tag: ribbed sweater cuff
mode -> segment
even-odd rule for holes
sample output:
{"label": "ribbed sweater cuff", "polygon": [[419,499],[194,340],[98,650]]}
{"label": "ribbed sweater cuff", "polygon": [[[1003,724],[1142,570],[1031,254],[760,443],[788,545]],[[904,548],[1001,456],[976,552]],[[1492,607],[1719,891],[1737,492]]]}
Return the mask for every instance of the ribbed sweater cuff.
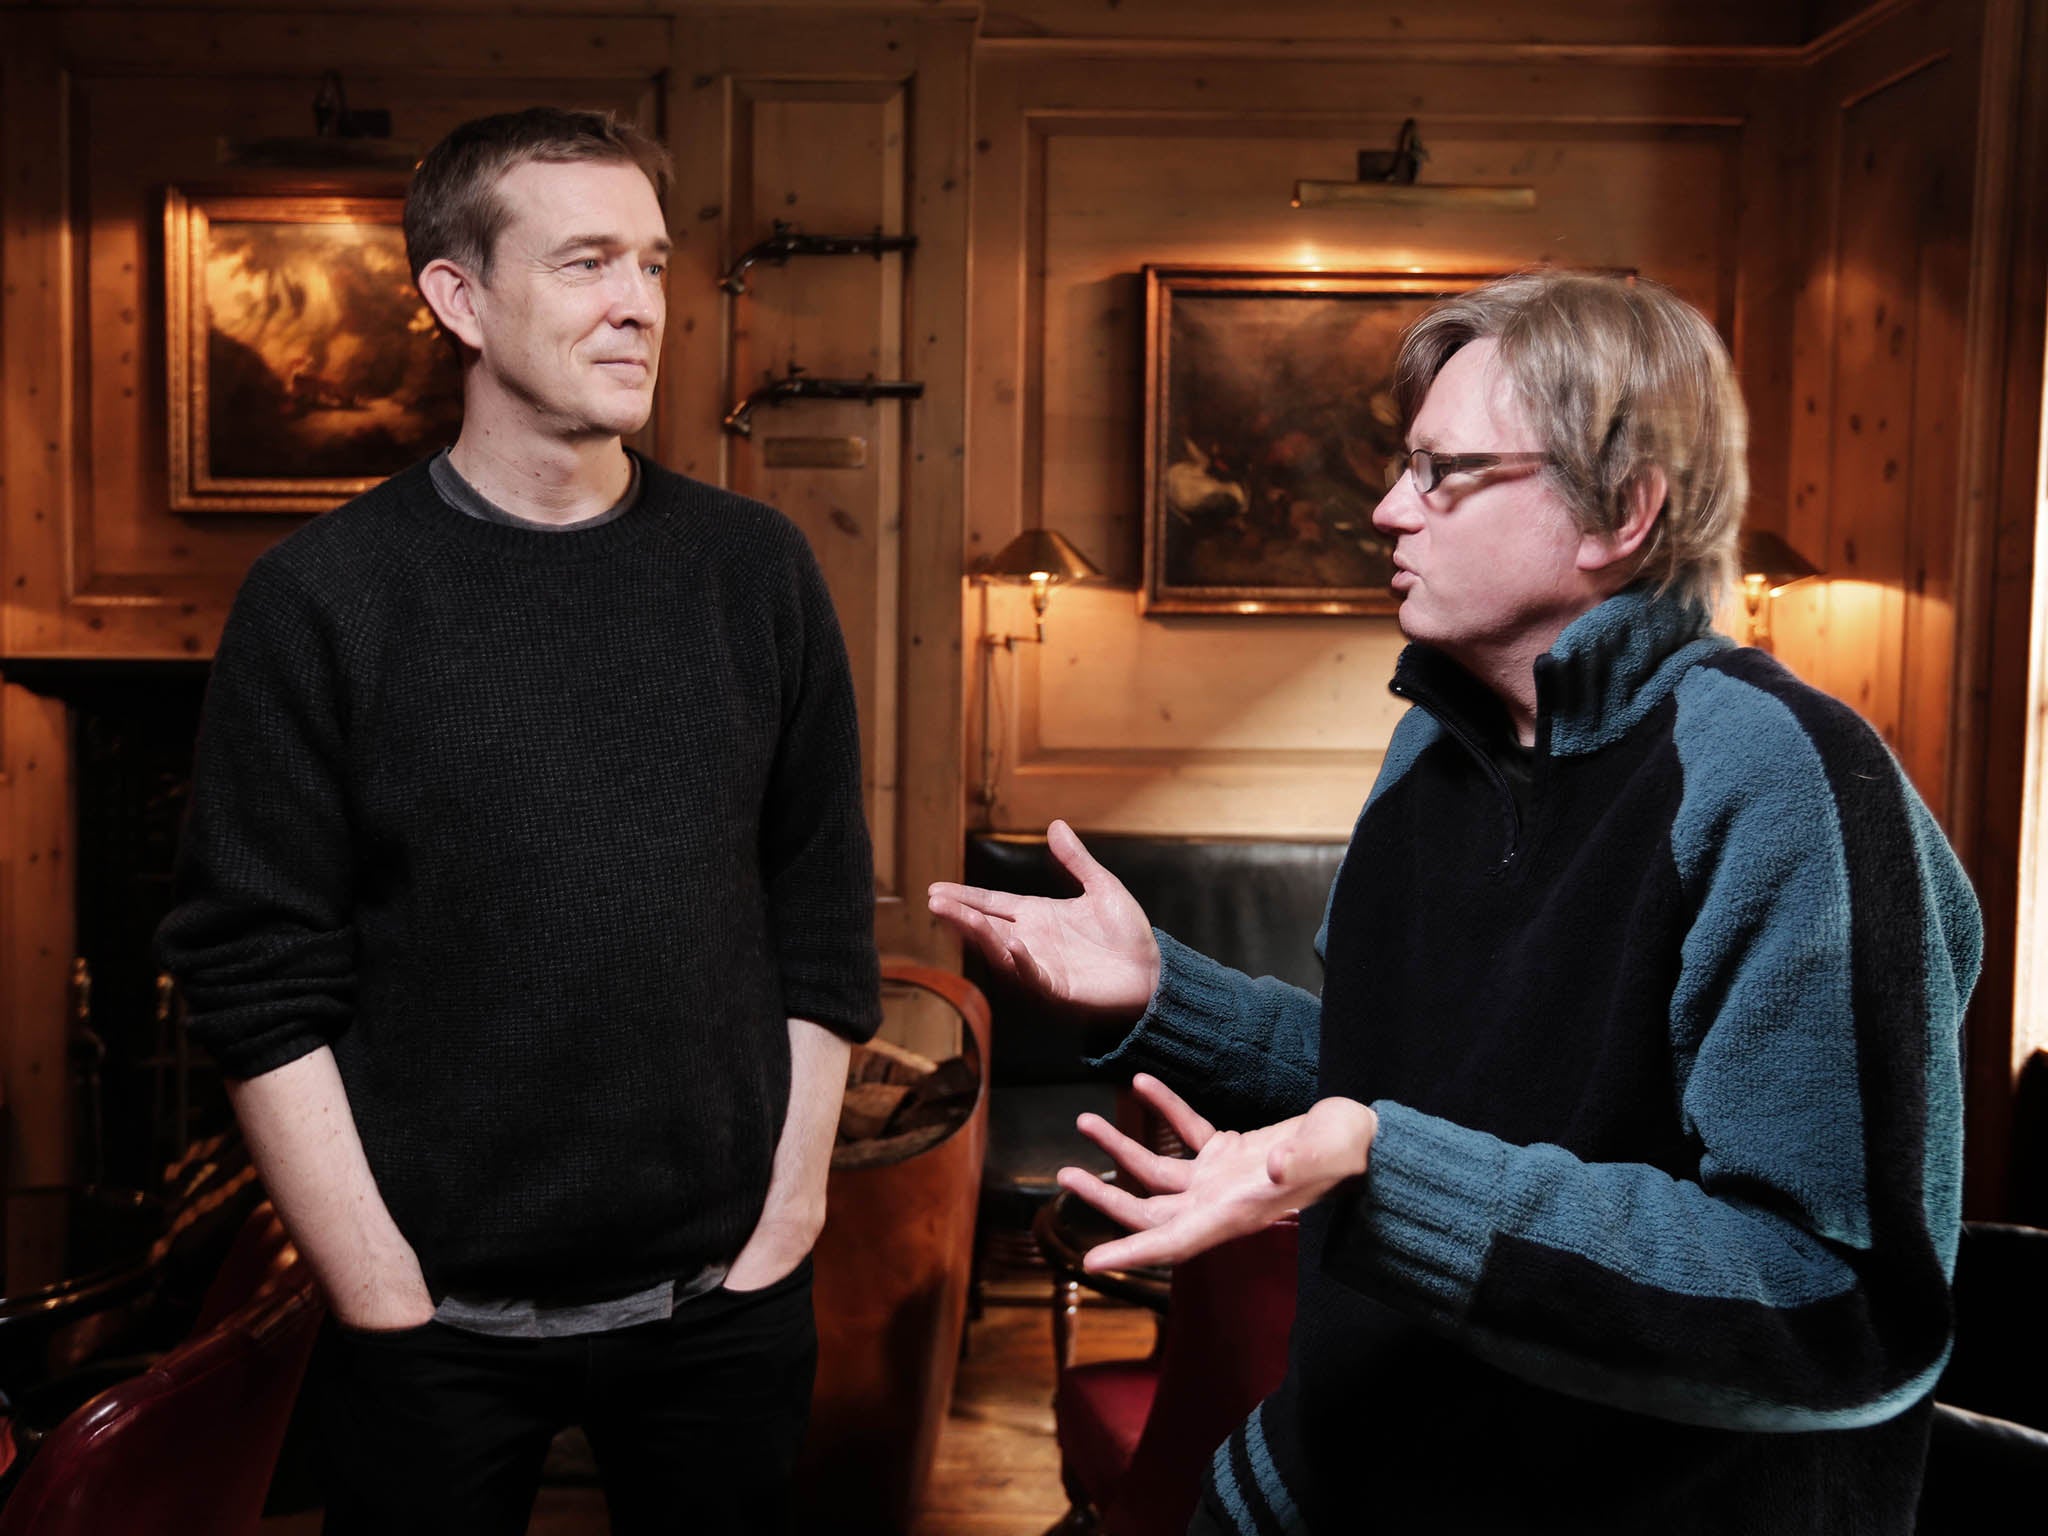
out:
{"label": "ribbed sweater cuff", "polygon": [[1216,1052],[1229,1035],[1240,1003],[1227,978],[1231,974],[1216,962],[1154,928],[1161,959],[1160,980],[1147,1010],[1124,1038],[1110,1050],[1089,1060],[1089,1066],[1127,1072],[1144,1070],[1176,1083],[1202,1079],[1213,1072]]}
{"label": "ribbed sweater cuff", "polygon": [[1339,1198],[1325,1253],[1325,1270],[1352,1288],[1453,1320],[1464,1314],[1494,1236],[1494,1200],[1503,1183],[1508,1147],[1499,1140],[1389,1101],[1372,1105],[1380,1119],[1366,1174]]}

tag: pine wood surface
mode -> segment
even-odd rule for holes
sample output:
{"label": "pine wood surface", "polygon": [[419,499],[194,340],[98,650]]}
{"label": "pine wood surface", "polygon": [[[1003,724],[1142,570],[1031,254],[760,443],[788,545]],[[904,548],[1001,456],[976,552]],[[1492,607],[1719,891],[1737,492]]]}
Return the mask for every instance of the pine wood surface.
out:
{"label": "pine wood surface", "polygon": [[[906,1536],[1047,1536],[1068,1509],[1060,1481],[1051,1402],[1054,1381],[1050,1295],[1032,1303],[989,1304],[980,1320],[969,1324],[969,1349],[959,1368],[952,1410],[941,1434],[934,1471],[918,1522]],[[1084,1305],[1076,1331],[1077,1363],[1149,1355],[1156,1339],[1150,1312],[1107,1302]],[[555,1485],[543,1488],[527,1536],[607,1536],[603,1493],[594,1486]],[[318,1512],[263,1521],[262,1536],[319,1536]]]}

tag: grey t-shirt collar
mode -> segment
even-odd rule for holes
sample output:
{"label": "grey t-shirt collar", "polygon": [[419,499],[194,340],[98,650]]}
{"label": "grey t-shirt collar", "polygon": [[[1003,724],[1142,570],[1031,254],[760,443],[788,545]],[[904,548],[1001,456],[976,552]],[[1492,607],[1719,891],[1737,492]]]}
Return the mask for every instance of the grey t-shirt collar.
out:
{"label": "grey t-shirt collar", "polygon": [[474,519],[545,533],[567,533],[593,529],[621,518],[637,503],[643,486],[639,459],[628,450],[629,481],[621,498],[608,510],[564,525],[515,516],[486,498],[454,468],[446,448],[432,458],[428,469],[436,491],[451,505]]}

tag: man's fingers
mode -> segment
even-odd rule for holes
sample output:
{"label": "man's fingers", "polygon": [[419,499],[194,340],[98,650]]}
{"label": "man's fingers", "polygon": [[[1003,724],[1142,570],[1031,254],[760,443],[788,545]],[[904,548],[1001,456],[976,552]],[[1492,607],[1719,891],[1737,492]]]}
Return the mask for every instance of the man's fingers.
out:
{"label": "man's fingers", "polygon": [[1010,956],[1009,923],[999,925],[977,908],[934,894],[929,900],[929,911],[954,927],[974,942],[990,964],[1004,970],[1014,969]]}
{"label": "man's fingers", "polygon": [[1042,994],[1058,998],[1064,996],[1064,991],[1056,984],[1052,975],[1042,966],[1026,944],[1017,937],[1013,926],[1006,940],[1007,958],[1019,980],[1032,989]]}
{"label": "man's fingers", "polygon": [[1162,1217],[1154,1214],[1147,1201],[1106,1182],[1088,1171],[1070,1166],[1059,1170],[1057,1180],[1062,1188],[1126,1227],[1147,1228]]}
{"label": "man's fingers", "polygon": [[1084,890],[1089,890],[1106,880],[1121,887],[1121,883],[1096,860],[1068,824],[1062,820],[1055,820],[1048,826],[1047,837],[1048,847],[1060,864],[1080,882]]}
{"label": "man's fingers", "polygon": [[1191,1151],[1199,1151],[1215,1133],[1211,1124],[1161,1081],[1147,1074],[1138,1074],[1133,1079],[1133,1089],[1164,1117],[1169,1125]]}
{"label": "man's fingers", "polygon": [[1191,1211],[1153,1227],[1094,1247],[1084,1257],[1083,1268],[1090,1272],[1177,1263],[1237,1235],[1221,1223]]}
{"label": "man's fingers", "polygon": [[941,902],[1009,919],[1018,916],[1024,903],[1036,899],[1007,892],[967,886],[951,882],[935,882],[928,887],[928,904],[935,913],[940,912]]}
{"label": "man's fingers", "polygon": [[1177,1193],[1186,1189],[1191,1175],[1191,1165],[1185,1160],[1161,1157],[1095,1114],[1084,1114],[1077,1119],[1077,1128],[1113,1159],[1120,1170],[1141,1186],[1155,1193]]}

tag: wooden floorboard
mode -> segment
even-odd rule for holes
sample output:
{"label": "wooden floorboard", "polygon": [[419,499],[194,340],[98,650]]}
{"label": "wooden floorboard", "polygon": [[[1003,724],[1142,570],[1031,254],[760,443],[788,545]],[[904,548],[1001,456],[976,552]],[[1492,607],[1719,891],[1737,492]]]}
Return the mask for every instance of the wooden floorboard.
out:
{"label": "wooden floorboard", "polygon": [[[970,1325],[968,1352],[960,1367],[952,1411],[941,1434],[932,1478],[913,1536],[1040,1536],[1063,1516],[1068,1505],[1061,1488],[1051,1402],[1054,1379],[1049,1304],[989,1306],[980,1321]],[[1152,1350],[1155,1332],[1151,1313],[1108,1305],[1084,1308],[1076,1329],[1077,1359],[1084,1361],[1146,1355]]]}
{"label": "wooden floorboard", "polygon": [[[907,1536],[1043,1536],[1059,1522],[1068,1507],[1061,1488],[1051,1402],[1054,1378],[1048,1301],[992,1303],[969,1329],[968,1350],[960,1365],[952,1410],[942,1431],[930,1484],[919,1518]],[[1105,1303],[1084,1307],[1075,1331],[1078,1361],[1144,1356],[1150,1352],[1156,1335],[1151,1313]],[[603,1497],[594,1486],[552,1486],[542,1489],[527,1536],[608,1536]],[[318,1536],[320,1520],[317,1513],[264,1520],[261,1536]]]}

